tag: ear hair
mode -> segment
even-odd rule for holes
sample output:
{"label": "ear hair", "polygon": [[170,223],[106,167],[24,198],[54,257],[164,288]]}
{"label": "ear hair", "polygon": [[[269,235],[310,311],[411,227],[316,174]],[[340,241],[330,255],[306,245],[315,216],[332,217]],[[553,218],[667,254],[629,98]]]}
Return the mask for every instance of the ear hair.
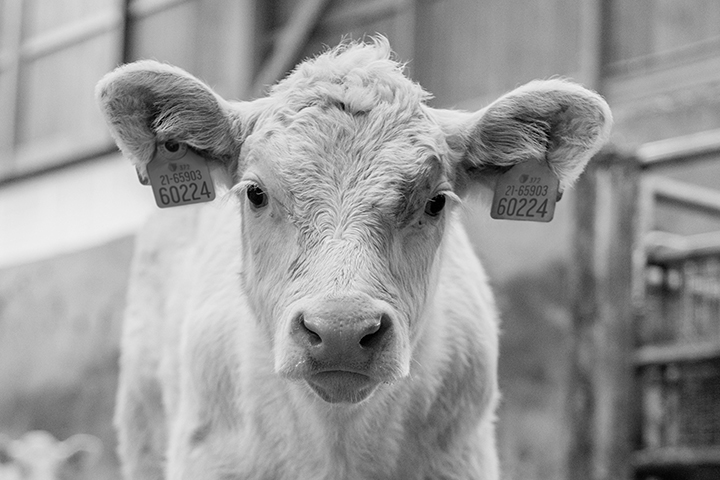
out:
{"label": "ear hair", "polygon": [[482,162],[501,167],[514,165],[519,160],[535,159],[540,160],[545,159],[560,180],[562,189],[569,187],[576,180],[590,159],[608,140],[612,123],[612,114],[607,104],[599,95],[573,83],[561,80],[531,82],[502,97],[487,108],[471,135],[477,140],[470,144],[469,154]]}
{"label": "ear hair", "polygon": [[556,79],[531,82],[505,95],[487,107],[475,113],[435,110],[433,115],[446,133],[446,140],[459,165],[458,180],[462,185],[468,182],[487,182],[497,173],[504,171],[516,164],[527,160],[546,161],[559,180],[561,190],[569,188],[581,173],[590,159],[608,140],[612,123],[612,114],[607,104],[599,95],[571,82]]}
{"label": "ear hair", "polygon": [[243,130],[237,111],[202,82],[179,68],[153,61],[139,61],[118,68],[104,77],[96,86],[96,96],[113,136],[123,153],[135,163],[140,175],[146,175],[146,166],[153,157],[157,143],[169,140],[183,142],[200,151],[208,158],[228,162],[237,158]]}

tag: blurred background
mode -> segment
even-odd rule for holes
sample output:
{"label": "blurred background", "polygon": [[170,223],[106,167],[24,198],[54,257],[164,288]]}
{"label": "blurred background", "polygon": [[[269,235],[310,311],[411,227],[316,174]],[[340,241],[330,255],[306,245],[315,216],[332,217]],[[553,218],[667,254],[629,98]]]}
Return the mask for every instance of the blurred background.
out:
{"label": "blurred background", "polygon": [[118,154],[95,104],[92,90],[103,74],[122,63],[148,57],[178,65],[201,78],[227,99],[253,99],[299,61],[341,41],[379,32],[387,36],[411,77],[435,95],[432,106],[477,109],[529,79],[557,76],[571,78],[605,94],[616,120],[611,146],[598,155],[582,180],[559,204],[552,224],[492,221],[487,208],[469,204],[465,211],[467,228],[492,280],[503,317],[500,374],[503,397],[499,420],[499,443],[505,479],[586,479],[720,479],[720,233],[720,2],[713,0],[365,0],[0,0],[0,431],[15,439],[27,430],[45,429],[61,440],[81,431],[101,438],[105,451],[88,478],[118,479],[112,415],[117,375],[118,341],[134,233],[155,206],[150,189],[139,184],[132,166]]}

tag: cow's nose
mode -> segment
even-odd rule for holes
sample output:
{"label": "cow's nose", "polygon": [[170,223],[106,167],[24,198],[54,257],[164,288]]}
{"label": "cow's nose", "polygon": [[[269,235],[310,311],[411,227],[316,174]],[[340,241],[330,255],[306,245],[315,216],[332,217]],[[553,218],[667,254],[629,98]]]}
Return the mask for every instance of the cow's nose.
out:
{"label": "cow's nose", "polygon": [[388,313],[382,312],[351,312],[344,309],[317,312],[307,311],[298,313],[293,335],[297,343],[305,348],[310,356],[322,369],[346,369],[353,370],[366,368],[376,354],[382,351],[388,340],[392,326],[392,321]]}

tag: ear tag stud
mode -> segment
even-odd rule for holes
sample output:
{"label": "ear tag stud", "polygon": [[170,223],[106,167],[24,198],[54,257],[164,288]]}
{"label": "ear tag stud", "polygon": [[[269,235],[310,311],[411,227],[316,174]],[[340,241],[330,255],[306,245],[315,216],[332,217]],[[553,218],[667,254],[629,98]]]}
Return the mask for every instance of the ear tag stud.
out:
{"label": "ear tag stud", "polygon": [[164,208],[211,201],[215,198],[214,186],[210,174],[210,170],[206,160],[190,149],[185,144],[172,141],[168,141],[158,145],[154,157],[147,166],[148,176],[158,207]]}
{"label": "ear tag stud", "polygon": [[559,180],[544,161],[527,160],[514,166],[498,178],[494,192],[491,211],[491,218],[523,221],[550,222],[554,215],[556,202],[559,198]]}

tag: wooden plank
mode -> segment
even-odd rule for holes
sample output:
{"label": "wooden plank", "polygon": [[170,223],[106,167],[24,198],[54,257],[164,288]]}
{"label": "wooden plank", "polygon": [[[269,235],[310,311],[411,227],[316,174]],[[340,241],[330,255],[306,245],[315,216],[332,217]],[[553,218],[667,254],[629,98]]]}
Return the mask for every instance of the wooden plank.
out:
{"label": "wooden plank", "polygon": [[720,11],[718,2],[706,3],[702,0],[687,0],[679,2],[675,0],[654,0],[656,12],[653,31],[653,49],[657,52],[664,52],[673,50],[680,46],[697,44],[706,40],[708,36],[717,38],[718,30],[713,31],[705,28],[708,20],[712,21]]}
{"label": "wooden plank", "polygon": [[138,18],[142,18],[159,13],[184,3],[196,0],[130,0],[128,7],[129,14],[133,19]]}
{"label": "wooden plank", "polygon": [[668,178],[662,177],[656,177],[652,179],[652,188],[656,199],[692,209],[716,215],[720,215],[720,191],[713,189]]}
{"label": "wooden plank", "polygon": [[713,446],[711,447],[695,447],[691,448],[673,447],[668,447],[649,450],[644,450],[635,452],[632,457],[632,463],[635,468],[646,470],[650,468],[657,469],[677,467],[720,466],[720,447]]}
{"label": "wooden plank", "polygon": [[11,175],[0,179],[0,185],[48,173],[59,168],[62,168],[87,161],[112,152],[117,151],[117,147],[108,134],[94,139],[81,142],[70,136],[35,142],[23,148],[19,148],[16,154],[16,166]]}
{"label": "wooden plank", "polygon": [[21,33],[23,6],[22,0],[5,0],[3,4],[2,17],[0,17],[0,33],[2,37],[4,58],[0,58],[0,72],[3,76],[0,86],[0,101],[2,120],[0,124],[0,150],[3,160],[0,164],[0,178],[7,176],[14,168],[15,133],[17,126],[19,71],[20,60],[19,51],[21,40]]}
{"label": "wooden plank", "polygon": [[38,35],[24,42],[20,51],[22,61],[31,61],[77,44],[121,26],[123,22],[122,11],[108,11],[97,14]]}
{"label": "wooden plank", "polygon": [[573,337],[568,406],[568,422],[571,427],[568,470],[577,478],[597,480],[630,478],[629,456],[632,449],[632,434],[634,427],[633,369],[629,360],[633,351],[633,329],[635,314],[632,289],[634,279],[633,252],[637,236],[636,214],[639,170],[632,160],[619,157],[591,163],[589,169],[580,179],[576,189],[584,193],[578,195],[574,213],[576,226],[572,270],[572,290]]}
{"label": "wooden plank", "polygon": [[379,20],[398,13],[410,6],[414,2],[411,0],[370,0],[372,1],[358,2],[354,3],[347,7],[330,12],[321,19],[319,23],[319,28],[330,30],[342,30],[356,27]]}
{"label": "wooden plank", "polygon": [[[633,283],[632,287],[633,295],[633,304],[635,311],[641,314],[644,310],[647,296],[646,287],[646,276],[647,258],[648,250],[645,246],[648,239],[648,234],[654,226],[657,205],[656,205],[654,192],[650,182],[640,176],[638,188],[637,209],[637,223],[636,242],[633,248]],[[634,157],[639,169],[641,166],[637,158],[638,157]]]}
{"label": "wooden plank", "polygon": [[609,73],[605,78],[603,91],[611,104],[633,101],[638,99],[657,96],[677,91],[681,91],[708,84],[720,82],[720,57],[716,48],[712,53],[705,57],[690,59],[685,58],[683,62],[677,64],[667,65],[649,71],[635,72],[625,75],[621,75]]}
{"label": "wooden plank", "polygon": [[720,30],[717,25],[720,14],[719,4],[713,0],[693,0],[682,2],[674,0],[637,0],[630,2],[618,1],[608,2],[611,19],[609,41],[610,47],[606,72],[612,75],[621,75],[635,73],[683,63],[691,59],[714,53],[720,40]]}
{"label": "wooden plank", "polygon": [[265,88],[278,80],[298,62],[298,57],[318,23],[327,5],[330,0],[304,0],[296,6],[297,13],[291,19],[289,23],[283,30],[274,46],[273,54],[263,67],[257,76],[252,89],[252,96],[260,96]]}
{"label": "wooden plank", "polygon": [[94,88],[99,78],[114,67],[118,60],[119,48],[121,44],[120,29],[95,36],[84,42],[24,64],[22,70],[22,80],[18,102],[19,120],[16,136],[18,148],[27,146],[50,139],[68,136],[73,138],[79,143],[83,143],[84,139],[90,139],[105,135],[107,131],[94,97]]}
{"label": "wooden plank", "polygon": [[[249,98],[255,68],[257,43],[257,15],[255,2],[230,0],[183,0],[158,4],[154,2],[133,3],[135,9],[131,15],[133,37],[127,48],[127,60],[136,60],[142,58],[152,58],[179,66],[191,72],[213,87],[222,96],[228,99]],[[149,5],[164,6],[163,10],[136,10]]]}
{"label": "wooden plank", "polygon": [[636,154],[643,168],[647,169],[670,164],[680,164],[692,161],[705,160],[714,156],[720,156],[720,128],[701,132],[643,144],[637,149]]}
{"label": "wooden plank", "polygon": [[27,39],[42,35],[47,32],[54,30],[106,11],[119,10],[122,0],[31,0],[25,1],[26,5],[23,17],[23,38]]}
{"label": "wooden plank", "polygon": [[52,172],[93,161],[105,155],[118,152],[117,146],[111,139],[101,139],[91,144],[79,145],[74,142],[54,142],[38,145],[30,151],[26,150],[19,153],[19,163],[24,166],[17,169],[9,176],[0,177],[0,188],[19,182],[46,175]]}
{"label": "wooden plank", "polygon": [[720,255],[720,232],[713,232],[691,235],[687,236],[672,234],[665,232],[651,232],[646,236],[645,245],[645,250],[647,253],[648,261],[654,264],[664,264],[682,261],[691,258],[705,256]]}
{"label": "wooden plank", "polygon": [[671,363],[690,362],[697,362],[715,359],[720,359],[720,342],[703,342],[684,345],[659,345],[645,346],[638,349],[633,355],[633,363],[639,367],[653,365],[659,365]]}

